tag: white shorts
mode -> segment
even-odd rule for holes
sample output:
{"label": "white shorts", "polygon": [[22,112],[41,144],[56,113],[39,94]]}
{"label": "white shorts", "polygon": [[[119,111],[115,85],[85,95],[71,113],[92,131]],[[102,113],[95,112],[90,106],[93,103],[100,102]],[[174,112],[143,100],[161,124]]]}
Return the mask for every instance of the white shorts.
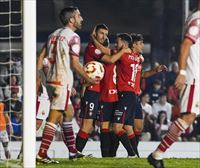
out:
{"label": "white shorts", "polygon": [[46,99],[38,99],[37,102],[37,114],[36,119],[45,120],[46,120],[49,114],[50,108],[50,101]]}
{"label": "white shorts", "polygon": [[186,84],[182,90],[181,89],[180,96],[180,111],[181,113],[190,112],[195,113],[196,115],[200,114],[200,102],[199,85],[193,85],[187,84],[187,86]]}
{"label": "white shorts", "polygon": [[69,91],[68,86],[52,85],[48,85],[46,86],[49,97],[51,101],[50,109],[55,110],[63,110],[67,111],[68,104],[70,96],[70,89]]}
{"label": "white shorts", "polygon": [[5,143],[5,142],[9,142],[8,135],[6,130],[2,130],[4,131],[0,131],[0,142]]}

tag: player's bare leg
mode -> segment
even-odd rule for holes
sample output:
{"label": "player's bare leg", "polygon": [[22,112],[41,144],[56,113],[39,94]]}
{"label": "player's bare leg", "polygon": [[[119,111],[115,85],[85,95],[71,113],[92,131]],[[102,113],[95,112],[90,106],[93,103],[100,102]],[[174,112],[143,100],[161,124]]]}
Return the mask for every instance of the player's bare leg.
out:
{"label": "player's bare leg", "polygon": [[164,167],[162,159],[163,159],[163,155],[168,148],[175,142],[176,142],[178,138],[181,134],[185,132],[185,131],[194,121],[196,117],[196,115],[195,113],[191,113],[189,114],[185,114],[183,115],[172,123],[168,131],[157,148],[153,153],[149,155],[148,159],[149,163],[155,166],[156,164],[157,166],[157,168],[162,168]]}
{"label": "player's bare leg", "polygon": [[10,151],[8,145],[10,143],[6,142],[3,142],[2,144],[3,146],[6,159],[9,160],[11,157]]}

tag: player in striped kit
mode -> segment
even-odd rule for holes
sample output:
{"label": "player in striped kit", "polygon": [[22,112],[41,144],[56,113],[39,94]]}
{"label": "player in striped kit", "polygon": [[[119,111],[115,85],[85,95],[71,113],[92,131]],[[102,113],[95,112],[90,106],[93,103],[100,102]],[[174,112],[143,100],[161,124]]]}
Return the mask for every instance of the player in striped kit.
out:
{"label": "player in striped kit", "polygon": [[179,64],[180,70],[175,82],[175,86],[180,90],[180,105],[181,117],[175,120],[170,127],[168,131],[155,151],[148,156],[148,162],[156,168],[164,168],[163,159],[163,155],[168,148],[175,142],[182,133],[184,133],[187,128],[192,124],[196,117],[200,112],[200,96],[199,92],[200,86],[200,46],[200,1],[198,1],[198,7],[188,18],[185,25],[185,29],[184,38],[181,44],[179,59]]}
{"label": "player in striped kit", "polygon": [[50,163],[58,163],[58,162],[50,159],[47,155],[47,151],[52,141],[55,134],[56,129],[56,125],[60,120],[63,114],[67,112],[70,94],[73,84],[73,74],[72,69],[83,77],[88,83],[96,85],[97,81],[90,79],[84,71],[82,67],[79,62],[80,42],[80,38],[74,31],[81,28],[81,26],[83,19],[78,8],[74,7],[67,7],[62,10],[60,14],[60,19],[64,26],[64,27],[56,30],[50,35],[48,39],[46,53],[47,53],[47,57],[50,63],[49,68],[47,75],[47,83],[46,88],[51,102],[50,107],[50,113],[44,129],[41,145],[37,157],[37,162]]}

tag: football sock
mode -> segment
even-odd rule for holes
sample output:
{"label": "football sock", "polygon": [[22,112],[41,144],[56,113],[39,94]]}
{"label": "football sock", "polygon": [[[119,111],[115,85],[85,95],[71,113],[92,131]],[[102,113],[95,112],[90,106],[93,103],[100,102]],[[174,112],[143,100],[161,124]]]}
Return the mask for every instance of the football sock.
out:
{"label": "football sock", "polygon": [[101,144],[100,145],[102,157],[110,157],[110,142],[111,144],[110,138],[110,134],[109,129],[102,129],[101,132],[100,136],[100,140]]}
{"label": "football sock", "polygon": [[128,156],[134,156],[135,154],[133,150],[127,135],[125,131],[123,130],[124,131],[120,131],[117,135],[117,136],[122,144],[124,146],[128,153]]}
{"label": "football sock", "polygon": [[88,140],[89,134],[81,130],[80,129],[76,138],[76,149],[80,152],[82,152]]}
{"label": "football sock", "polygon": [[141,131],[135,131],[134,129],[134,132],[136,140],[136,145],[138,148],[139,140],[139,139],[141,135]]}
{"label": "football sock", "polygon": [[116,155],[117,150],[119,146],[119,139],[118,138],[112,130],[110,133],[110,142],[111,140],[110,145],[110,155],[111,157],[115,157]]}
{"label": "football sock", "polygon": [[135,134],[134,133],[128,136],[128,137],[132,146],[132,147],[134,151],[137,155],[139,157],[138,149],[137,148],[137,142]]}
{"label": "football sock", "polygon": [[65,139],[65,141],[64,142],[68,149],[70,153],[77,153],[77,151],[75,143],[75,138],[72,126],[72,122],[63,122],[62,129],[63,127],[63,132]]}
{"label": "football sock", "polygon": [[157,148],[153,153],[153,157],[158,160],[162,159],[163,156],[162,156],[165,151],[176,141],[177,141],[178,137],[183,133],[185,132],[185,131],[189,126],[185,121],[179,118],[173,122],[171,126],[170,126],[168,131]]}
{"label": "football sock", "polygon": [[46,157],[47,153],[47,149],[48,150],[50,145],[53,140],[53,138],[55,134],[56,129],[56,125],[54,123],[46,122],[46,123],[43,133],[42,140],[38,154],[39,156],[43,158]]}

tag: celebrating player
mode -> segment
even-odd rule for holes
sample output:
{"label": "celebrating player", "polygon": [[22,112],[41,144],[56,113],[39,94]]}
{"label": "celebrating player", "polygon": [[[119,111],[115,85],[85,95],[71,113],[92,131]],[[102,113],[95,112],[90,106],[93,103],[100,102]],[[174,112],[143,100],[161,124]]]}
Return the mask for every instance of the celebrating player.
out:
{"label": "celebrating player", "polygon": [[[81,152],[85,146],[87,142],[88,138],[90,134],[93,130],[93,121],[96,120],[96,117],[99,105],[100,85],[101,84],[96,84],[98,85],[92,85],[86,88],[85,93],[84,91],[84,96],[82,99],[82,109],[80,114],[80,118],[84,118],[80,129],[77,136],[76,140],[76,144],[77,150]],[[117,53],[111,56],[109,50],[110,49],[108,49],[102,45],[105,41],[107,39],[108,33],[108,27],[104,24],[98,24],[94,29],[92,33],[92,39],[93,41],[89,43],[85,51],[84,59],[85,63],[87,63],[91,61],[97,61],[109,63],[113,63],[117,61],[122,55],[123,53],[128,51],[130,52],[128,49],[124,48]],[[98,49],[97,46],[101,48],[102,49]]]}

